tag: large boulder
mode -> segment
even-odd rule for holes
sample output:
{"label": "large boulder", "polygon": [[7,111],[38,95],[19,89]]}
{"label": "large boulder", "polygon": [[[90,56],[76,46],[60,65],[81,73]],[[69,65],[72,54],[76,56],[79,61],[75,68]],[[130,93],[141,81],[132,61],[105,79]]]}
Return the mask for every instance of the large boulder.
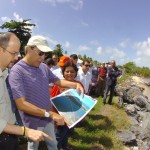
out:
{"label": "large boulder", "polygon": [[134,104],[134,102],[133,98],[138,95],[143,95],[143,94],[142,90],[138,87],[134,86],[132,86],[128,88],[124,91],[123,96],[123,98],[124,102],[132,104]]}

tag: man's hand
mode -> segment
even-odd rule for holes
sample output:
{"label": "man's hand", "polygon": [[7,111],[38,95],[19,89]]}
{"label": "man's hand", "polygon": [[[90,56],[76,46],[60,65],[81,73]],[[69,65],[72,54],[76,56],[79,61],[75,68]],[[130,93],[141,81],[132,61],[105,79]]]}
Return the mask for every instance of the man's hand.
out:
{"label": "man's hand", "polygon": [[84,97],[84,90],[81,84],[79,83],[77,83],[76,88],[76,89],[78,93],[82,93],[82,97]]}
{"label": "man's hand", "polygon": [[50,115],[52,119],[52,121],[53,119],[55,123],[56,121],[56,125],[64,125],[65,123],[64,118],[58,114],[54,112],[50,112],[51,115]]}
{"label": "man's hand", "polygon": [[30,129],[26,127],[25,134],[26,137],[36,142],[43,141],[44,141],[45,138],[49,138],[47,139],[52,140],[52,138],[48,135],[43,132],[38,130]]}

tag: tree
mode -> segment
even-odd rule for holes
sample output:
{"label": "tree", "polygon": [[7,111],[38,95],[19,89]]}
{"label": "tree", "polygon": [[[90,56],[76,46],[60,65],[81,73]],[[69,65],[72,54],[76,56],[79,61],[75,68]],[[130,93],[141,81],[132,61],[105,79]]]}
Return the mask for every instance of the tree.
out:
{"label": "tree", "polygon": [[6,22],[1,26],[0,27],[2,29],[8,29],[8,32],[12,32],[16,34],[19,39],[20,39],[21,45],[20,51],[21,55],[24,55],[24,47],[27,43],[30,37],[31,37],[31,33],[32,33],[30,28],[29,27],[35,26],[35,24],[27,23],[32,19],[26,19],[21,22],[19,22],[12,20],[10,22]]}
{"label": "tree", "polygon": [[57,44],[53,52],[53,53],[58,55],[58,57],[64,56],[63,55],[63,49],[61,45],[59,44]]}
{"label": "tree", "polygon": [[127,63],[123,66],[125,69],[126,74],[127,73],[131,73],[135,72],[136,68],[136,66],[134,62],[129,62]]}

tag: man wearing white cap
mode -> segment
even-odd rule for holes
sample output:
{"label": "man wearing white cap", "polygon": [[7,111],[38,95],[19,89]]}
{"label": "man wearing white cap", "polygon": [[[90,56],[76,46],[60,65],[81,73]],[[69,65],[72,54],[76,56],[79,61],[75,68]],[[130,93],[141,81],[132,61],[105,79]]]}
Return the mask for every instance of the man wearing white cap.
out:
{"label": "man wearing white cap", "polygon": [[[49,150],[57,150],[57,143],[56,138],[54,132],[54,123],[55,121],[57,125],[64,125],[64,121],[63,117],[62,117],[56,113],[51,111],[51,106],[49,92],[49,83],[53,83],[63,87],[74,88],[81,91],[83,93],[85,92],[84,91],[82,87],[79,83],[75,83],[64,80],[61,80],[53,74],[47,66],[46,64],[42,63],[43,62],[45,57],[45,53],[48,52],[53,51],[49,48],[47,40],[42,36],[34,36],[29,39],[29,40],[25,49],[26,51],[26,55],[22,60],[15,64],[11,71],[9,80],[12,89],[13,97],[19,110],[23,123],[28,127],[35,129],[38,129],[46,133],[52,137],[53,139],[52,141],[48,140],[45,139],[45,141]],[[29,142],[28,140],[28,150],[34,149],[38,149],[39,142],[34,142],[30,140]]]}

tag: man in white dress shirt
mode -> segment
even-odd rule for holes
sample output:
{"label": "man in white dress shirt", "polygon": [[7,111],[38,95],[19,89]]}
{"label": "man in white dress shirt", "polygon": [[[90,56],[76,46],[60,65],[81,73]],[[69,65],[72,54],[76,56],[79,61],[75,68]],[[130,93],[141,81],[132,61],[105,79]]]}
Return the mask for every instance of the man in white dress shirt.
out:
{"label": "man in white dress shirt", "polygon": [[85,91],[86,94],[89,95],[90,87],[91,89],[91,85],[92,81],[91,83],[92,76],[90,72],[89,73],[90,63],[88,60],[84,60],[86,61],[83,61],[81,68],[79,68],[78,73],[76,79],[76,80],[81,82],[83,84]]}

